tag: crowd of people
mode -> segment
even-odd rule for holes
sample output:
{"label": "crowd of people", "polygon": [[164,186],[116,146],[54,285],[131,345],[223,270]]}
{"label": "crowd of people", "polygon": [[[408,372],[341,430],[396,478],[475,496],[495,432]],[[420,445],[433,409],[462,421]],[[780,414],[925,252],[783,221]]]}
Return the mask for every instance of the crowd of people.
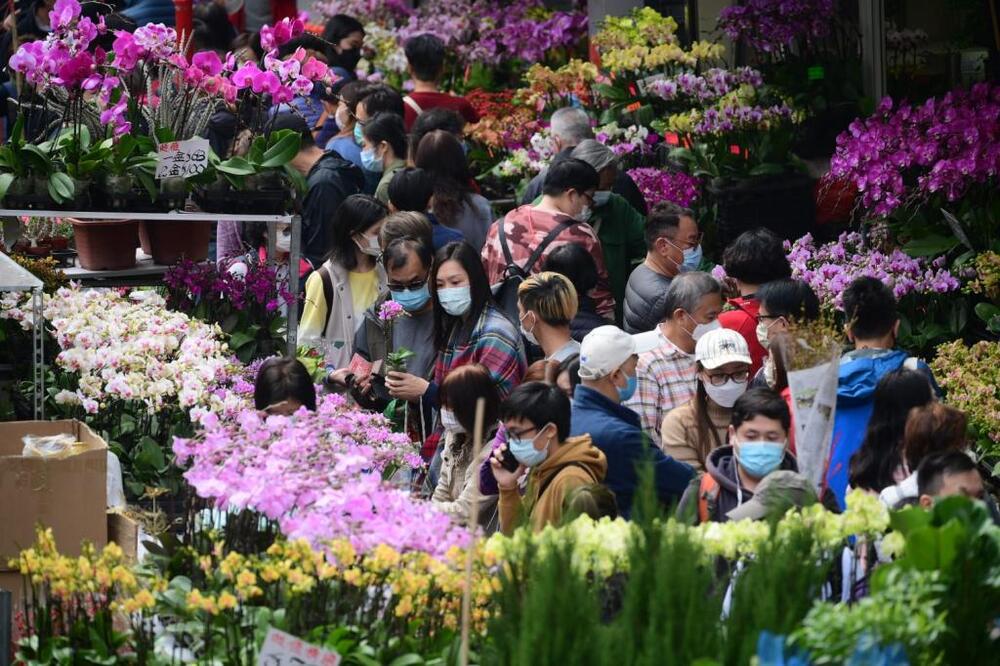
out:
{"label": "crowd of people", "polygon": [[[629,517],[643,467],[651,470],[658,500],[687,520],[703,522],[765,517],[769,497],[781,495],[841,510],[848,487],[876,493],[892,507],[952,494],[983,497],[982,479],[967,451],[964,414],[937,402],[940,392],[927,365],[896,346],[900,322],[892,289],[875,279],[859,278],[843,293],[847,340],[853,348],[841,358],[831,461],[820,498],[798,470],[792,402],[786,362],[791,326],[820,317],[820,301],[806,282],[794,279],[780,238],[764,228],[746,231],[720,253],[725,283],[708,273],[696,214],[668,202],[648,205],[612,151],[594,138],[593,120],[582,107],[560,108],[550,119],[555,156],[523,193],[518,206],[500,216],[480,193],[468,163],[465,127],[479,120],[471,103],[439,87],[447,52],[441,39],[425,33],[404,45],[414,89],[408,93],[355,77],[365,30],[356,18],[338,14],[327,21],[322,38],[306,33],[281,46],[284,57],[301,48],[329,64],[338,81],[271,110],[270,127],[300,133],[300,150],[290,164],[307,182],[301,213],[302,260],[296,269],[305,280],[299,343],[320,350],[327,365],[324,389],[349,394],[361,409],[403,412],[402,424],[427,463],[414,489],[463,524],[474,510],[482,528],[508,532],[525,519],[536,529],[580,513]],[[266,362],[257,380],[256,406],[279,414],[316,407],[314,381],[296,360]],[[218,3],[203,6],[193,37],[196,48],[261,58],[260,37],[223,28]],[[266,258],[263,228],[219,222],[215,250],[219,263],[232,270]],[[221,106],[208,125],[208,138],[218,155],[240,151],[233,109]],[[50,4],[42,0],[20,14],[20,35],[44,33]],[[136,25],[127,13],[114,12],[105,21],[121,30]],[[290,248],[288,228],[276,237],[279,256]],[[111,6],[89,2],[86,11],[108,12]]]}

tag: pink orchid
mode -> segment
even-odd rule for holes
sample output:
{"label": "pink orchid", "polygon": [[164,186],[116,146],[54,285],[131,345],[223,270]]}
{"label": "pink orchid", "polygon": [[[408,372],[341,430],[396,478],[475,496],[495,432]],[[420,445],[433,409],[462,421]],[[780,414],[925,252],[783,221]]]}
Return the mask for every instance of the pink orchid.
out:
{"label": "pink orchid", "polygon": [[73,88],[77,87],[93,73],[96,68],[93,56],[87,52],[83,52],[77,54],[64,63],[59,69],[58,78],[63,85],[69,88]]}
{"label": "pink orchid", "polygon": [[201,70],[206,76],[213,77],[221,73],[223,66],[222,62],[218,54],[213,51],[205,51],[194,54],[191,61],[192,66]]}
{"label": "pink orchid", "polygon": [[9,65],[12,70],[22,73],[27,73],[39,67],[46,55],[44,47],[44,42],[38,41],[23,43],[9,60]]}
{"label": "pink orchid", "polygon": [[80,3],[75,0],[56,0],[52,8],[49,13],[49,21],[53,32],[58,32],[67,27],[80,16],[81,8]]}
{"label": "pink orchid", "polygon": [[326,63],[324,63],[314,57],[310,57],[304,64],[302,70],[302,75],[314,81],[325,79],[329,73],[329,69]]}
{"label": "pink orchid", "polygon": [[300,96],[307,96],[312,92],[313,86],[313,82],[304,77],[298,77],[291,82],[290,87],[294,94]]}
{"label": "pink orchid", "polygon": [[279,85],[272,95],[274,104],[282,104],[290,102],[296,95],[291,87],[284,85]]}
{"label": "pink orchid", "polygon": [[112,49],[115,55],[114,66],[121,71],[128,72],[133,70],[141,57],[145,55],[146,51],[143,47],[137,44],[132,34],[125,31],[115,31],[116,38],[113,43]]}
{"label": "pink orchid", "polygon": [[274,72],[266,71],[259,71],[252,76],[251,87],[254,93],[259,93],[266,92],[271,94],[275,94],[281,86],[280,80]]}
{"label": "pink orchid", "polygon": [[236,102],[238,91],[237,87],[223,78],[221,85],[223,98],[227,104],[233,104]]}
{"label": "pink orchid", "polygon": [[245,89],[250,86],[255,76],[259,75],[261,71],[255,63],[249,62],[240,67],[231,77],[232,84],[239,90]]}
{"label": "pink orchid", "polygon": [[223,79],[218,76],[207,76],[201,83],[201,89],[210,95],[217,95],[223,88]]}

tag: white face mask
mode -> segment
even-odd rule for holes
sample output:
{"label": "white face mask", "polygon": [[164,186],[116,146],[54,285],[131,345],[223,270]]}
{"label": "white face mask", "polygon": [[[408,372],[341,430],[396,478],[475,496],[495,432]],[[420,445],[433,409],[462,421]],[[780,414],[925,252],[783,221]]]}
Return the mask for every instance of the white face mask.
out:
{"label": "white face mask", "polygon": [[592,211],[589,206],[585,206],[575,217],[578,222],[585,223],[590,219],[592,215]]}
{"label": "white face mask", "polygon": [[290,253],[291,233],[287,230],[279,231],[276,236],[276,249],[281,252],[286,253]]}
{"label": "white face mask", "polygon": [[530,311],[520,318],[520,322],[519,327],[522,334],[528,342],[536,346],[540,346],[537,339],[533,334],[533,330],[529,330],[525,328],[524,322],[530,313]]}
{"label": "white face mask", "polygon": [[350,125],[350,117],[348,109],[344,106],[340,105],[335,112],[335,120],[339,129],[342,131]]}
{"label": "white face mask", "polygon": [[458,422],[457,418],[452,410],[443,407],[440,411],[440,415],[442,426],[446,432],[455,433],[465,433],[465,428]]}
{"label": "white face mask", "polygon": [[768,334],[769,326],[763,321],[759,321],[756,327],[756,336],[759,343],[764,349],[769,349],[769,344]]}
{"label": "white face mask", "polygon": [[733,407],[738,398],[746,392],[748,386],[747,382],[738,383],[731,379],[721,386],[716,386],[707,381],[703,381],[703,385],[709,398],[714,402],[720,406],[728,409]]}
{"label": "white face mask", "polygon": [[691,333],[693,340],[697,342],[702,336],[711,331],[716,330],[721,328],[721,323],[716,319],[706,324],[699,323],[690,315],[688,315],[691,320],[695,322],[696,325]]}
{"label": "white face mask", "polygon": [[[377,237],[363,235],[355,236],[355,241],[362,253],[370,256],[377,257],[381,255],[382,251]],[[362,241],[358,239],[365,239]]]}
{"label": "white face mask", "polygon": [[601,207],[605,205],[610,201],[611,191],[604,190],[595,192],[594,197],[594,203],[595,207]]}

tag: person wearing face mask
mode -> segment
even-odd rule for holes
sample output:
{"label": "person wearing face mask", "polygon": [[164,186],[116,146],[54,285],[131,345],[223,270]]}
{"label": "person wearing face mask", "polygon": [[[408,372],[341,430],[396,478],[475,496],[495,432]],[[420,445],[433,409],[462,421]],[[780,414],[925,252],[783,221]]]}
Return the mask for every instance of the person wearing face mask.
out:
{"label": "person wearing face mask", "polygon": [[559,363],[580,353],[580,343],[571,338],[570,323],[577,311],[577,297],[576,290],[566,277],[557,273],[543,272],[527,278],[518,289],[518,304],[520,327],[522,334],[529,343],[542,349],[545,360]]}
{"label": "person wearing face mask", "polygon": [[[499,425],[500,401],[488,370],[480,364],[469,364],[455,369],[444,379],[439,392],[441,403],[439,420],[444,432],[440,476],[430,499],[435,507],[448,515],[457,524],[466,525],[472,500],[478,499],[477,515],[480,526],[496,529],[497,494],[482,495],[476,491],[477,472],[482,464],[487,464],[491,453],[490,443]],[[474,438],[477,403],[481,398],[484,406],[482,444],[478,457],[474,458]]]}
{"label": "person wearing face mask", "polygon": [[330,117],[324,127],[317,135],[317,143],[324,146],[327,151],[334,151],[361,169],[361,147],[354,138],[354,132],[357,125],[355,114],[360,99],[364,97],[370,89],[370,84],[358,81],[349,81],[341,85],[335,84],[325,102]]}
{"label": "person wearing face mask", "polygon": [[631,336],[613,325],[596,328],[585,337],[581,347],[578,372],[580,380],[573,393],[572,435],[588,434],[607,459],[608,469],[605,483],[615,494],[622,517],[629,517],[634,496],[639,484],[637,467],[641,463],[652,465],[657,496],[666,507],[677,500],[693,474],[693,468],[666,455],[658,448],[652,447],[641,427],[638,415],[622,403],[628,400],[636,390],[636,366],[640,355],[647,352],[655,341],[648,336]]}
{"label": "person wearing face mask", "polygon": [[357,76],[356,72],[358,63],[361,58],[361,49],[364,43],[365,33],[363,25],[356,19],[344,14],[338,14],[329,18],[324,26],[323,39],[328,46],[326,55],[328,63],[333,73],[339,78],[345,78],[349,80],[355,80]]}
{"label": "person wearing face mask", "polygon": [[689,268],[694,270],[700,262],[700,244],[702,236],[691,211],[666,201],[654,205],[645,223],[644,236],[646,251],[645,260],[633,269],[626,283],[623,310],[623,324],[626,331],[634,334],[652,330],[669,315],[665,302],[667,289],[675,276]]}
{"label": "person wearing face mask", "polygon": [[720,315],[719,320],[723,327],[737,331],[746,339],[752,359],[751,377],[758,372],[768,354],[767,350],[757,339],[756,330],[760,304],[758,293],[763,285],[778,280],[790,278],[791,268],[785,253],[782,239],[767,228],[759,228],[744,232],[724,250],[722,263],[727,276],[733,280],[740,296],[727,300],[727,310]]}
{"label": "person wearing face mask", "polygon": [[381,253],[378,236],[382,221],[388,213],[386,207],[372,197],[358,194],[347,198],[334,215],[330,229],[331,241],[328,259],[306,279],[304,308],[299,330],[299,344],[322,350],[328,367],[335,369],[346,366],[353,355],[355,333],[363,321],[365,311],[375,302],[386,283],[385,273],[377,259]]}
{"label": "person wearing face mask", "polygon": [[[526,516],[533,530],[537,532],[549,524],[557,525],[561,522],[564,500],[573,489],[600,483],[605,479],[607,460],[601,450],[593,445],[590,435],[570,436],[571,412],[570,401],[558,388],[541,382],[528,382],[516,388],[502,404],[500,414],[508,438],[506,444],[493,451],[490,461],[492,474],[499,489],[499,518],[501,531],[509,536],[516,529],[519,516]],[[511,456],[518,465],[509,469],[503,464]]]}
{"label": "person wearing face mask", "polygon": [[[439,406],[439,386],[453,369],[471,363],[480,363],[489,371],[501,399],[505,398],[523,377],[527,365],[520,333],[516,327],[493,303],[482,265],[474,249],[465,242],[448,244],[436,253],[430,279],[434,316],[434,349],[437,353],[432,381],[408,372],[390,372],[385,383],[392,396],[412,401],[421,398],[430,405]],[[426,439],[422,452],[425,459],[430,460],[438,449],[440,434],[440,429]]]}
{"label": "person wearing face mask", "polygon": [[406,140],[401,117],[391,113],[383,113],[369,120],[363,128],[364,146],[361,152],[362,167],[365,171],[381,174],[374,196],[384,203],[388,203],[388,187],[395,173],[405,168]]}
{"label": "person wearing face mask", "polygon": [[572,151],[570,156],[590,164],[599,174],[598,188],[595,193],[591,216],[588,222],[593,228],[601,242],[610,283],[610,288],[616,304],[615,321],[619,326],[622,321],[622,311],[628,277],[634,266],[640,262],[646,254],[645,237],[645,216],[632,207],[626,199],[612,191],[618,172],[618,159],[608,147],[592,139],[584,139]]}
{"label": "person wearing face mask", "polygon": [[790,424],[790,414],[787,406],[780,396],[769,389],[751,389],[744,394],[734,403],[729,431],[729,445],[717,449],[710,453],[706,461],[706,471],[691,481],[677,509],[679,519],[700,523],[728,521],[730,512],[752,499],[761,481],[776,469],[798,472],[796,460],[787,450],[787,441]]}
{"label": "person wearing face mask", "polygon": [[720,327],[717,318],[723,306],[720,284],[707,272],[689,272],[678,275],[671,283],[664,299],[667,316],[655,330],[640,335],[651,340],[653,348],[640,356],[637,368],[638,386],[635,394],[626,404],[640,415],[643,429],[658,448],[661,444],[660,431],[664,418],[669,411],[686,403],[695,396],[697,368],[695,360],[696,345],[703,335]]}
{"label": "person wearing face mask", "polygon": [[706,459],[712,451],[725,445],[733,406],[738,398],[748,389],[750,358],[747,342],[737,332],[726,329],[718,329],[707,333],[697,342],[695,354],[698,381],[695,397],[687,403],[667,413],[661,427],[661,447],[665,453],[699,470],[704,472]]}
{"label": "person wearing face mask", "polygon": [[[515,276],[523,277],[540,271],[549,254],[558,247],[567,243],[575,243],[586,249],[593,258],[598,270],[598,284],[589,295],[594,299],[597,313],[609,321],[614,318],[615,306],[601,243],[593,228],[588,223],[594,195],[599,185],[599,176],[592,166],[578,159],[568,158],[549,168],[542,197],[537,205],[522,205],[491,225],[482,252],[482,258],[493,293],[499,297],[508,317],[516,317],[516,291],[519,281]],[[512,288],[514,300],[508,301],[505,294]]]}
{"label": "person wearing face mask", "polygon": [[788,388],[786,379],[779,370],[782,365],[780,356],[773,348],[777,339],[787,334],[792,323],[814,321],[820,316],[820,305],[819,300],[812,288],[805,281],[788,278],[767,282],[756,291],[757,309],[755,331],[754,335],[758,343],[767,353],[761,368],[754,377],[751,383],[751,388],[769,387],[779,392]]}

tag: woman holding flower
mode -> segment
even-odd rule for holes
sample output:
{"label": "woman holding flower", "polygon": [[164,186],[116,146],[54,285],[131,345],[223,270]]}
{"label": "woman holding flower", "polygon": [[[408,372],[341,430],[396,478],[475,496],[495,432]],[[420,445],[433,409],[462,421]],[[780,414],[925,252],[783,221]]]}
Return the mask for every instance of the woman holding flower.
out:
{"label": "woman holding flower", "polygon": [[337,210],[328,230],[330,241],[328,258],[306,281],[305,303],[299,335],[299,343],[322,349],[328,367],[341,368],[348,364],[353,354],[355,333],[363,321],[365,311],[373,305],[386,284],[385,273],[377,258],[381,253],[378,236],[382,221],[389,212],[384,205],[370,196],[357,194],[348,197]]}

